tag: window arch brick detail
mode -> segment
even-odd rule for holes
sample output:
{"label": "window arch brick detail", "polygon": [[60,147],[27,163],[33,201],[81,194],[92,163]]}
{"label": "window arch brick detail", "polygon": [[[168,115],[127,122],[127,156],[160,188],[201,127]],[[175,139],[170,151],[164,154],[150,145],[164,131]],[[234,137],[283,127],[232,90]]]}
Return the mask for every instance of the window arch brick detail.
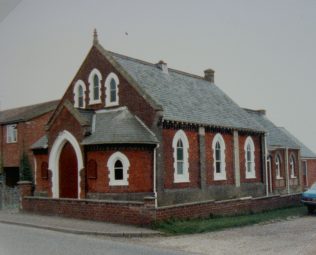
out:
{"label": "window arch brick detail", "polygon": [[[128,172],[130,167],[130,163],[128,159],[123,153],[119,152],[116,152],[112,154],[108,160],[107,165],[109,172],[109,185],[112,186],[125,186],[129,185],[128,178],[129,178],[129,174]],[[115,179],[115,171],[117,166],[117,162],[120,161],[122,165],[123,170],[123,174],[122,178],[118,179]]]}
{"label": "window arch brick detail", "polygon": [[[115,73],[111,72],[107,77],[105,81],[105,95],[106,93],[105,102],[105,106],[107,107],[111,106],[115,106],[119,104],[119,79],[117,75]],[[115,85],[115,89],[114,91],[114,87]]]}
{"label": "window arch brick detail", "polygon": [[245,141],[244,147],[245,159],[245,175],[246,179],[252,179],[256,178],[255,163],[255,146],[253,140],[250,136],[248,136]]}
{"label": "window arch brick detail", "polygon": [[[90,72],[88,80],[89,84],[89,104],[96,104],[101,103],[101,83],[102,77],[101,72],[97,69],[95,68]],[[95,98],[95,77],[99,78],[98,79],[98,96],[99,97]]]}
{"label": "window arch brick detail", "polygon": [[221,134],[217,133],[213,139],[212,143],[213,159],[213,164],[214,180],[225,180],[227,179],[226,174],[226,170],[225,151],[226,147],[225,142]]}
{"label": "window arch brick detail", "polygon": [[182,130],[178,130],[174,136],[172,144],[173,150],[173,156],[174,178],[174,183],[179,183],[188,182],[190,181],[189,174],[189,142],[187,137],[184,131]]}

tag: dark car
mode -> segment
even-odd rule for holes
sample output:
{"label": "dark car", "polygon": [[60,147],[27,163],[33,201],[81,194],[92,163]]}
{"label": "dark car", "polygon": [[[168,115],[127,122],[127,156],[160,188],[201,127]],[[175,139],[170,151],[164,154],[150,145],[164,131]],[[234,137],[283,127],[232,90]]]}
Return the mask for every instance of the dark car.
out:
{"label": "dark car", "polygon": [[309,213],[313,213],[316,208],[316,183],[314,183],[311,187],[311,188],[306,191],[303,194],[302,192],[301,202],[305,205],[307,206],[308,210]]}

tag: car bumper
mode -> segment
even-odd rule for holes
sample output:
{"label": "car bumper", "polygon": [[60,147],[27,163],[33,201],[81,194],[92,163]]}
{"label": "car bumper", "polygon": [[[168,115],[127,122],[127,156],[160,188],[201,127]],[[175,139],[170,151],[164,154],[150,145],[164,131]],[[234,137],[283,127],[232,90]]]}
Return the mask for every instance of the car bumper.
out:
{"label": "car bumper", "polygon": [[316,199],[311,200],[301,199],[301,203],[303,203],[305,205],[312,205],[316,206]]}

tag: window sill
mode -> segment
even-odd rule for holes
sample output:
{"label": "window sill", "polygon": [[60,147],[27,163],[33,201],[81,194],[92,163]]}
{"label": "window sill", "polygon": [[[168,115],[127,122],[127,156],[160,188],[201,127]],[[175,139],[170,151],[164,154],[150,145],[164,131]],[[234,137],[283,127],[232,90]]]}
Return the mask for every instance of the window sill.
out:
{"label": "window sill", "polygon": [[105,106],[106,107],[110,107],[117,106],[120,104],[117,102],[111,102],[113,103],[107,102]]}
{"label": "window sill", "polygon": [[281,177],[278,177],[277,175],[276,179],[279,180],[283,180],[285,178]]}
{"label": "window sill", "polygon": [[125,182],[119,182],[115,183],[109,183],[109,186],[128,186],[129,184]]}
{"label": "window sill", "polygon": [[214,174],[214,181],[222,181],[227,180],[226,174],[220,174],[222,175],[216,174]]}
{"label": "window sill", "polygon": [[189,183],[190,181],[188,177],[184,177],[180,176],[182,177],[174,176],[174,183]]}
{"label": "window sill", "polygon": [[295,176],[290,176],[291,179],[297,179],[297,177]]}
{"label": "window sill", "polygon": [[100,104],[101,103],[101,99],[97,100],[92,100],[89,102],[89,106],[90,105]]}

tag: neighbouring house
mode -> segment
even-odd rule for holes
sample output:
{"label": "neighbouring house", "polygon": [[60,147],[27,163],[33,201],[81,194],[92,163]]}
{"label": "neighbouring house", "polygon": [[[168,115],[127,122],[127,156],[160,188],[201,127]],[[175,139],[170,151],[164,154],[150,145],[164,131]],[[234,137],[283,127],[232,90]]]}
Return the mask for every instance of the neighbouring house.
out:
{"label": "neighbouring house", "polygon": [[264,110],[255,110],[245,109],[255,120],[267,130],[267,147],[268,151],[267,158],[267,182],[269,194],[281,194],[297,192],[301,190],[301,187],[306,187],[315,182],[316,172],[316,154],[308,148],[288,131],[284,128],[278,127],[268,119]]}
{"label": "neighbouring house", "polygon": [[[153,221],[170,218],[207,217],[212,214],[229,214],[258,211],[287,205],[299,202],[297,192],[302,189],[299,179],[301,175],[298,165],[299,147],[295,144],[288,149],[295,160],[290,184],[286,183],[284,168],[280,168],[279,179],[272,185],[287,195],[269,197],[268,182],[269,177],[266,165],[267,140],[265,127],[249,112],[241,108],[214,83],[214,70],[206,69],[203,77],[172,69],[163,61],[153,64],[106,50],[100,45],[95,30],[93,44],[82,64],[46,125],[46,132],[32,146],[36,164],[36,184],[33,196],[22,188],[23,197],[22,204],[23,210],[51,214],[60,214],[71,217],[137,224],[147,224]],[[285,151],[281,147],[278,152],[282,157]]]}
{"label": "neighbouring house", "polygon": [[281,128],[292,140],[298,144],[300,148],[301,164],[302,171],[303,177],[303,181],[305,188],[309,187],[316,182],[316,154],[286,129],[282,126]]}
{"label": "neighbouring house", "polygon": [[19,173],[20,161],[23,153],[27,153],[30,164],[31,164],[33,169],[36,167],[32,151],[30,148],[32,144],[45,134],[45,126],[50,116],[57,106],[58,101],[47,102],[23,107],[1,111],[0,112],[0,160],[3,162],[0,164],[3,168],[3,172],[5,177],[5,184],[11,187],[15,186],[19,179]]}

